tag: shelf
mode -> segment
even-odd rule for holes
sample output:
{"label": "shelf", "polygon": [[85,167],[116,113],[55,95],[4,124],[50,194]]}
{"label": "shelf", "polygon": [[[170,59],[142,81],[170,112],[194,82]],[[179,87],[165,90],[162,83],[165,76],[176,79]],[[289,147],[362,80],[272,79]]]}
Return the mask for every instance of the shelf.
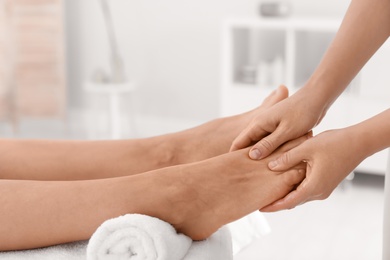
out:
{"label": "shelf", "polygon": [[232,28],[261,28],[273,30],[294,30],[317,31],[329,31],[333,32],[337,30],[341,23],[341,19],[326,19],[292,18],[259,18],[255,19],[230,19],[225,22],[225,26]]}
{"label": "shelf", "polygon": [[[284,77],[285,44],[286,38],[284,31],[275,31],[255,29],[233,29],[232,36],[232,44],[233,54],[232,59],[233,81],[238,83],[239,82],[256,84],[270,84],[283,81]],[[271,71],[278,71],[272,75]]]}
{"label": "shelf", "polygon": [[[247,83],[265,85],[278,85],[283,83],[293,88],[299,87],[306,82],[316,66],[317,66],[330,43],[333,39],[340,22],[339,20],[328,20],[286,19],[252,19],[250,20],[230,20],[226,23],[228,36],[225,38],[231,42],[231,58],[229,72],[230,81],[237,83]],[[314,31],[313,28],[319,29]]]}

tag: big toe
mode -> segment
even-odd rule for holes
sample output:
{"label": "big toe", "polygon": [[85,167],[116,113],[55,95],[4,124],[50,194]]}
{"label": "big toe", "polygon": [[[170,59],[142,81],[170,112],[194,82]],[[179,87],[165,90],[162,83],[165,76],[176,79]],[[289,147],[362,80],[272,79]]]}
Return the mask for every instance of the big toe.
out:
{"label": "big toe", "polygon": [[277,89],[272,92],[263,102],[261,106],[264,107],[270,107],[275,104],[287,98],[289,94],[287,87],[283,85],[280,85]]}

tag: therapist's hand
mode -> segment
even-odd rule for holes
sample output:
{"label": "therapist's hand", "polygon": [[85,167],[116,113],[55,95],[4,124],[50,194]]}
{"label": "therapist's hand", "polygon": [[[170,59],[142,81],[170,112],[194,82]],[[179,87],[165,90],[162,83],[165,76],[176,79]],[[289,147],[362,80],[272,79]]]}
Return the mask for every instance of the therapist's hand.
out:
{"label": "therapist's hand", "polygon": [[343,179],[354,170],[359,163],[365,158],[365,154],[360,151],[364,150],[359,146],[361,142],[355,136],[351,127],[343,129],[327,131],[309,139],[305,142],[289,151],[288,151],[269,163],[269,168],[276,171],[282,171],[290,168],[303,161],[307,163],[306,173],[306,177],[296,189],[283,198],[260,210],[270,212],[286,209],[291,209],[299,205],[312,200],[319,200],[326,199]]}
{"label": "therapist's hand", "polygon": [[239,135],[233,142],[230,150],[232,151],[241,149],[249,146],[254,145],[248,155],[253,159],[262,159],[269,155],[281,145],[288,141],[299,137],[309,132],[315,126],[319,123],[325,114],[326,110],[320,100],[316,99],[316,93],[312,93],[308,90],[301,89],[297,93],[273,106],[268,109],[261,111]]}

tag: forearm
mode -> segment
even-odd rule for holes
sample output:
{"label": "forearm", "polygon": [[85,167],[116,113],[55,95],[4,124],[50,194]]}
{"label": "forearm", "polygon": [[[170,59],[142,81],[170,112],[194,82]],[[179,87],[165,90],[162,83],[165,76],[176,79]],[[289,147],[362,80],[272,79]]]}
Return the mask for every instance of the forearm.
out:
{"label": "forearm", "polygon": [[322,103],[326,111],[334,101],[344,90],[371,57],[386,40],[390,34],[390,1],[386,0],[352,0],[341,26],[328,50],[317,68],[303,88],[311,94],[311,97]]}
{"label": "forearm", "polygon": [[350,135],[354,138],[353,142],[356,147],[355,154],[361,154],[363,158],[365,158],[373,154],[389,147],[390,147],[390,109],[389,109],[365,121],[353,126],[346,129]]}

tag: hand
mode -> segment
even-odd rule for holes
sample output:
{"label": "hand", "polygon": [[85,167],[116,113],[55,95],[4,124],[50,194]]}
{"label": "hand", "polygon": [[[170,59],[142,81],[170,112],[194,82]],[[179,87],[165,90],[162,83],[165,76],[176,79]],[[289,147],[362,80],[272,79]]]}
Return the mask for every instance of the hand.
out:
{"label": "hand", "polygon": [[327,131],[309,139],[300,145],[286,152],[268,164],[269,168],[275,171],[281,171],[286,170],[302,162],[306,162],[306,177],[296,189],[283,198],[261,209],[261,211],[270,212],[286,209],[291,209],[299,205],[312,200],[319,200],[326,199],[342,180],[355,169],[358,164],[366,157],[359,150],[359,143],[354,136],[352,128],[346,128],[344,129]]}
{"label": "hand", "polygon": [[233,142],[230,151],[238,150],[249,146],[258,141],[260,141],[252,147],[249,154],[252,159],[260,159],[264,158],[273,152],[277,148],[284,143],[288,141],[299,137],[309,132],[313,127],[319,123],[325,114],[326,110],[320,101],[315,99],[313,95],[307,90],[303,90],[269,108],[258,113],[251,122],[240,134]]}

